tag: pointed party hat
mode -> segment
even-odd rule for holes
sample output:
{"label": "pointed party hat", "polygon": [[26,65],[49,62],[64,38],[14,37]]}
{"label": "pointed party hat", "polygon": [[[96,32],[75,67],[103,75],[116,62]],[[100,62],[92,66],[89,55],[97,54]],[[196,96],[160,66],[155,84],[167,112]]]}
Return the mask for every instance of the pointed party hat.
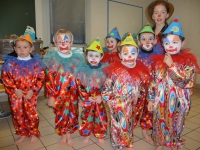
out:
{"label": "pointed party hat", "polygon": [[121,41],[121,38],[118,31],[117,27],[116,27],[109,33],[108,34],[106,38],[108,37],[112,37],[117,39]]}
{"label": "pointed party hat", "polygon": [[148,24],[146,24],[143,28],[139,33],[139,34],[144,33],[151,33],[155,34],[150,25]]}
{"label": "pointed party hat", "polygon": [[176,17],[173,21],[163,33],[164,34],[168,34],[172,32],[173,32],[174,35],[176,35],[180,36],[185,37],[180,23],[178,19],[178,17]]}
{"label": "pointed party hat", "polygon": [[30,34],[24,34],[26,35],[21,35],[19,38],[23,39],[31,43],[32,44],[33,44]]}
{"label": "pointed party hat", "polygon": [[88,47],[87,46],[86,50],[93,50],[97,52],[99,52],[103,54],[103,50],[101,45],[99,37],[98,37],[93,41],[92,41]]}
{"label": "pointed party hat", "polygon": [[121,43],[120,46],[126,45],[130,45],[134,46],[138,48],[137,44],[136,43],[133,38],[131,33],[128,33],[128,34],[125,38]]}

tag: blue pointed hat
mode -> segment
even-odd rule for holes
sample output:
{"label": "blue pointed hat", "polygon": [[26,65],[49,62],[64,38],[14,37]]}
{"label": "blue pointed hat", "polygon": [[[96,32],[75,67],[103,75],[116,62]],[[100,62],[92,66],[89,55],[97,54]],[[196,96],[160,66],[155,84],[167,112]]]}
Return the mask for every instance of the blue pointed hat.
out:
{"label": "blue pointed hat", "polygon": [[121,38],[118,31],[117,27],[116,27],[109,33],[108,34],[106,38],[108,37],[112,37],[117,39],[121,41]]}
{"label": "blue pointed hat", "polygon": [[174,19],[174,20],[163,33],[164,34],[170,34],[168,33],[173,32],[174,35],[176,35],[180,36],[185,37],[180,23],[177,17]]}

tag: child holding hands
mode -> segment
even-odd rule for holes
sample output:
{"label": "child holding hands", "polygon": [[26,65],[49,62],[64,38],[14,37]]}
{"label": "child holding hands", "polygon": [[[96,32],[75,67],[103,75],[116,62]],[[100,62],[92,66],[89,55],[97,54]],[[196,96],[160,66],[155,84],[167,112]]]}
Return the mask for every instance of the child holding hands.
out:
{"label": "child holding hands", "polygon": [[37,101],[38,95],[43,85],[45,76],[45,66],[40,59],[40,55],[36,55],[32,58],[30,54],[34,50],[33,43],[29,34],[19,36],[15,41],[14,49],[17,54],[17,57],[10,56],[8,55],[3,58],[7,61],[2,65],[2,81],[5,87],[5,89],[8,94],[11,106],[12,115],[12,119],[16,132],[20,137],[14,144],[19,145],[24,141],[26,137],[31,137],[30,143],[35,143],[40,135],[38,128],[39,124],[39,119],[37,110],[36,105],[37,107]]}
{"label": "child holding hands", "polygon": [[160,55],[156,55],[152,56],[153,63],[152,67],[154,71],[154,78],[155,80],[151,82],[149,88],[148,101],[148,110],[153,112],[153,132],[152,136],[154,143],[157,147],[156,150],[162,150],[164,146],[171,148],[172,150],[176,150],[184,146],[186,141],[180,138],[180,136],[184,128],[185,117],[186,117],[190,109],[191,105],[191,96],[193,92],[194,80],[195,73],[199,68],[197,62],[196,57],[192,54],[183,50],[182,48],[185,43],[185,37],[178,19],[176,18],[163,33],[162,42],[166,52],[165,56]]}

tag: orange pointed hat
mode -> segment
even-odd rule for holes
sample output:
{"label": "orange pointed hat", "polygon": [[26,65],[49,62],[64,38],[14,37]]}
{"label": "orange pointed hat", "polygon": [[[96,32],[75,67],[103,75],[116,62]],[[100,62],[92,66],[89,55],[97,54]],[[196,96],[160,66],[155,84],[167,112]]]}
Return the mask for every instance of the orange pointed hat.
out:
{"label": "orange pointed hat", "polygon": [[33,44],[32,40],[30,36],[30,34],[24,34],[26,35],[22,35],[18,38],[23,39],[31,43],[32,44]]}

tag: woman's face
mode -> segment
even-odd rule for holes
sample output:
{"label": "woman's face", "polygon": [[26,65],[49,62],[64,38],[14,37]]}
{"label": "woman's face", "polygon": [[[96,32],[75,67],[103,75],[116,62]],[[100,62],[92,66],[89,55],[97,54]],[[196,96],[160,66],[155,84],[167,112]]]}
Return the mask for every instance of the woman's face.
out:
{"label": "woman's face", "polygon": [[154,8],[153,15],[152,13],[152,18],[155,22],[157,24],[165,24],[165,20],[168,18],[169,14],[167,11],[166,7],[164,5],[160,4],[158,6],[157,4]]}

